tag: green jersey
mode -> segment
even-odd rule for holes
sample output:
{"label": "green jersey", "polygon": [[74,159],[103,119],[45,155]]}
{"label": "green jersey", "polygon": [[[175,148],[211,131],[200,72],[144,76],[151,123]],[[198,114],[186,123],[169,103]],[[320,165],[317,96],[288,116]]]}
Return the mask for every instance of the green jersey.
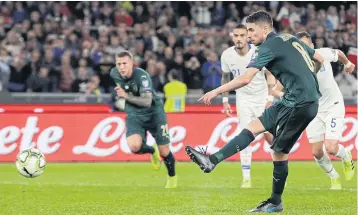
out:
{"label": "green jersey", "polygon": [[163,104],[158,96],[152,87],[152,81],[148,73],[144,70],[140,68],[133,68],[132,78],[123,78],[116,67],[111,69],[110,74],[111,77],[117,85],[119,85],[128,95],[139,96],[143,93],[150,92],[152,93],[152,102],[151,107],[142,107],[126,102],[125,108],[125,112],[129,115],[144,115],[152,113],[158,110],[163,110]]}
{"label": "green jersey", "polygon": [[311,48],[292,35],[288,34],[281,34],[279,35],[272,32],[267,36],[267,39],[258,47],[254,57],[247,67],[251,67],[261,69],[265,67],[281,82],[285,89],[285,93],[282,99],[283,104],[288,107],[295,107],[308,102],[317,101],[321,96],[319,89],[316,75],[314,72],[314,62],[311,60],[315,52],[315,50]]}

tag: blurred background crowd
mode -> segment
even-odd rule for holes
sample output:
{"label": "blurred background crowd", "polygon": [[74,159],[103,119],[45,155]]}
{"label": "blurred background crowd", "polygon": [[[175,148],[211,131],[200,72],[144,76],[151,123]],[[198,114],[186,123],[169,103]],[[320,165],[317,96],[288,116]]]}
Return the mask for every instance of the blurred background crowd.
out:
{"label": "blurred background crowd", "polygon": [[[327,47],[340,49],[346,54],[351,47],[357,47],[357,2],[322,2],[318,3],[302,2],[149,2],[9,2],[2,1],[0,7],[0,91],[19,92],[52,92],[111,93],[114,85],[109,76],[109,71],[114,65],[114,57],[117,52],[128,50],[134,53],[136,66],[142,67],[150,73],[154,87],[158,92],[163,92],[164,85],[168,82],[168,74],[174,74],[175,79],[186,84],[189,94],[202,93],[219,86],[221,81],[220,54],[231,45],[230,31],[239,23],[245,24],[246,17],[252,12],[263,9],[271,13],[274,19],[275,32],[287,32],[293,34],[300,31],[307,31],[311,34],[316,48]],[[333,64],[336,79],[340,84],[344,95],[356,96],[357,75],[342,74],[342,64]]]}

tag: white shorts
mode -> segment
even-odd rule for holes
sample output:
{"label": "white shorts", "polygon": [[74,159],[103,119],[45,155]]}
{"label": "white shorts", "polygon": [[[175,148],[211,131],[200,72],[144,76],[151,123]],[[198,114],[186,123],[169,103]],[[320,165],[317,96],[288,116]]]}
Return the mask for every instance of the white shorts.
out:
{"label": "white shorts", "polygon": [[237,112],[239,116],[239,121],[240,127],[241,129],[246,128],[251,121],[257,118],[262,115],[265,109],[265,105],[267,104],[263,104],[259,106],[256,104],[248,104],[238,103],[237,101],[236,106]]}
{"label": "white shorts", "polygon": [[318,112],[316,117],[310,122],[306,129],[307,137],[310,143],[323,142],[325,139],[338,140],[342,137],[342,133],[344,129],[344,125],[345,107],[341,105],[336,105],[330,109],[331,110]]}

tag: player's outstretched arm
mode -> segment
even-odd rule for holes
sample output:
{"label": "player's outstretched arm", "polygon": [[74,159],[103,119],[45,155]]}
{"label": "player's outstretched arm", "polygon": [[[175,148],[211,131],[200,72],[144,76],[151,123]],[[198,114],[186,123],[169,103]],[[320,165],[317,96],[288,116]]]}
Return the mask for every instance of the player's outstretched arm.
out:
{"label": "player's outstretched arm", "polygon": [[336,51],[338,52],[338,59],[343,65],[344,63],[344,66],[345,72],[350,73],[352,73],[354,71],[355,67],[355,65],[349,61],[349,60],[346,56],[342,51],[337,49]]}
{"label": "player's outstretched arm", "polygon": [[242,87],[245,86],[251,82],[254,77],[260,70],[255,68],[247,68],[246,72],[242,75],[235,78],[231,81],[215,89],[216,93],[219,94],[225,93]]}
{"label": "player's outstretched arm", "polygon": [[212,99],[218,95],[224,93],[228,92],[232,90],[240,88],[250,83],[251,81],[254,77],[260,70],[255,68],[248,68],[244,74],[240,76],[237,77],[231,81],[207,93],[198,100],[201,101],[206,104],[210,104]]}

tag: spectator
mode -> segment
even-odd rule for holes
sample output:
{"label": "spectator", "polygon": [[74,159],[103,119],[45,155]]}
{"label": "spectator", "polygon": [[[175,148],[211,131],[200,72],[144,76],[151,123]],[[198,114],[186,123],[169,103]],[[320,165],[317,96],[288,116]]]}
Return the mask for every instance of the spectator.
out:
{"label": "spectator", "polygon": [[212,20],[212,24],[216,26],[223,26],[223,25],[225,21],[225,9],[223,8],[223,4],[220,0],[219,2],[216,2],[216,5],[214,11],[212,15],[213,16]]}
{"label": "spectator", "polygon": [[99,86],[103,92],[108,93],[109,93],[113,90],[114,86],[114,84],[110,76],[110,70],[116,65],[113,63],[114,59],[109,55],[105,55],[105,57],[101,60],[100,64],[95,67],[95,71],[97,71],[97,74],[96,74],[100,80],[100,84]]}
{"label": "spectator", "polygon": [[102,92],[99,86],[100,84],[100,80],[98,76],[92,76],[90,81],[88,82],[87,86],[86,95],[95,95],[97,98],[97,103],[101,103],[102,101],[102,96],[103,90]]}
{"label": "spectator", "polygon": [[[76,80],[79,70],[85,70],[90,74],[97,74],[100,80],[99,87],[106,93],[111,92],[114,84],[108,80],[107,69],[113,66],[115,54],[123,50],[129,50],[135,53],[134,59],[137,66],[152,68],[151,74],[159,91],[167,82],[167,72],[176,69],[180,80],[184,80],[190,90],[207,87],[208,77],[206,73],[197,72],[206,63],[213,50],[219,56],[226,47],[233,45],[229,34],[239,22],[245,23],[246,17],[253,12],[265,8],[273,15],[275,31],[295,34],[299,31],[309,31],[312,35],[317,47],[327,46],[340,49],[347,53],[350,47],[357,47],[357,32],[356,3],[349,2],[331,3],[328,9],[320,3],[271,2],[267,4],[260,2],[232,3],[208,2],[96,2],[10,2],[2,1],[0,5],[0,36],[2,57],[0,65],[3,81],[6,86],[7,78],[11,82],[8,89],[18,91],[26,91],[29,77],[39,77],[40,67],[47,67],[50,81],[50,91],[61,92],[72,92],[72,82]],[[20,58],[22,63],[17,66],[18,71],[14,73],[14,63],[15,57]],[[335,74],[341,74],[341,68],[337,67]],[[216,80],[214,73],[209,73],[212,80]],[[26,71],[23,76],[22,70]]]}
{"label": "spectator", "polygon": [[186,84],[178,80],[177,72],[173,69],[174,70],[169,71],[168,77],[169,83],[165,84],[164,87],[165,99],[166,99],[164,107],[165,112],[184,112],[185,110],[185,99],[187,92],[187,88]]}
{"label": "spectator", "polygon": [[77,78],[72,84],[72,92],[79,93],[86,93],[88,87],[87,87],[89,76],[89,74],[85,67],[81,67],[78,69]]}
{"label": "spectator", "polygon": [[200,63],[198,59],[194,56],[190,58],[190,60],[185,63],[184,82],[187,83],[188,89],[202,89],[203,83],[202,84],[203,78],[203,77],[200,71]]}
{"label": "spectator", "polygon": [[41,67],[39,70],[39,73],[32,73],[30,77],[28,78],[26,83],[27,87],[27,92],[49,92],[52,90],[51,81],[49,77],[49,69],[45,67]]}
{"label": "spectator", "polygon": [[74,70],[71,65],[70,62],[70,53],[68,52],[64,54],[63,55],[61,59],[61,67],[60,72],[61,70],[61,76],[60,83],[59,87],[62,92],[71,92],[73,82],[75,77]]}
{"label": "spectator", "polygon": [[330,22],[332,25],[332,30],[336,30],[338,26],[339,22],[339,16],[338,18],[337,8],[333,6],[330,6],[328,9],[327,14],[327,18]]}
{"label": "spectator", "polygon": [[25,59],[21,56],[15,56],[14,59],[13,63],[10,67],[10,72],[11,70],[9,82],[8,89],[11,92],[25,92],[26,90],[26,81],[29,76],[30,76],[31,72],[31,71],[30,67],[25,65]]}
{"label": "spectator", "polygon": [[201,69],[201,72],[203,77],[204,85],[203,84],[204,93],[208,92],[220,86],[221,84],[221,78],[222,72],[220,62],[215,52],[212,51],[209,56],[208,61],[204,63]]}

